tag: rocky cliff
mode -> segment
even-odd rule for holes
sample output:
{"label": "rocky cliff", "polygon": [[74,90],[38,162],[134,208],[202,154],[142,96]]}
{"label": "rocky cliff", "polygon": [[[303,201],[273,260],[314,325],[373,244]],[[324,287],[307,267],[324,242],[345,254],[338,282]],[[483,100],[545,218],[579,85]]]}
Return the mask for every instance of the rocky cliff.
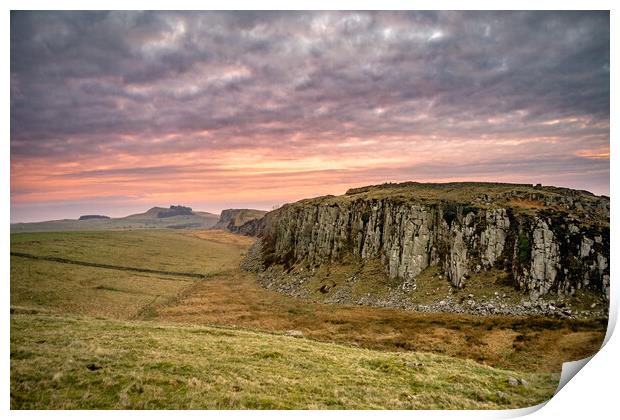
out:
{"label": "rocky cliff", "polygon": [[379,261],[387,277],[415,286],[416,277],[429,267],[436,267],[455,288],[465,288],[471,276],[491,269],[505,271],[514,287],[536,299],[544,295],[570,296],[578,290],[588,290],[609,299],[609,198],[596,196],[588,192],[552,187],[510,184],[464,183],[436,184],[403,183],[351,189],[343,196],[326,196],[286,205],[238,228],[239,232],[260,237],[260,257],[263,268],[278,266],[286,270],[293,266],[313,268],[328,263],[336,263],[349,255],[363,265],[367,261]]}
{"label": "rocky cliff", "polygon": [[266,211],[251,209],[226,209],[221,212],[219,220],[213,228],[218,229],[228,230],[232,232],[237,232],[242,225],[251,221],[262,218],[267,213]]}

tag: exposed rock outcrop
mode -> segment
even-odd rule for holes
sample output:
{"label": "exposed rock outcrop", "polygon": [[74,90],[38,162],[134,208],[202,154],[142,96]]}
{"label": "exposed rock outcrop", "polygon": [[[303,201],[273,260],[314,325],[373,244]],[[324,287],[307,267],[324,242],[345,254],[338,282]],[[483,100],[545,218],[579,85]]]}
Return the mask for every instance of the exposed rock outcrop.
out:
{"label": "exposed rock outcrop", "polygon": [[262,210],[250,209],[226,209],[221,212],[219,220],[213,228],[227,230],[233,232],[238,232],[240,227],[246,223],[263,217],[267,212]]}
{"label": "exposed rock outcrop", "polygon": [[82,221],[85,220],[108,220],[111,218],[110,217],[102,215],[81,215],[78,220]]}
{"label": "exposed rock outcrop", "polygon": [[481,245],[485,251],[481,257],[482,262],[485,267],[493,266],[500,257],[504,249],[506,239],[510,226],[510,221],[506,209],[500,208],[498,209],[491,209],[486,212],[486,227],[480,236]]}
{"label": "exposed rock outcrop", "polygon": [[193,215],[192,208],[184,206],[178,205],[171,205],[169,209],[165,209],[158,212],[157,215],[158,218],[165,218],[184,215]]}
{"label": "exposed rock outcrop", "polygon": [[405,183],[355,189],[340,197],[328,196],[289,204],[238,227],[237,232],[259,236],[262,240],[262,263],[266,268],[273,265],[289,266],[302,264],[312,267],[328,262],[335,262],[349,254],[363,262],[372,259],[380,260],[388,277],[413,284],[417,275],[430,265],[442,267],[443,275],[456,287],[464,287],[472,274],[492,268],[501,269],[510,273],[514,285],[535,299],[547,294],[570,295],[582,287],[609,297],[609,199],[585,192],[560,188],[510,184],[463,183],[445,184],[427,184]]}

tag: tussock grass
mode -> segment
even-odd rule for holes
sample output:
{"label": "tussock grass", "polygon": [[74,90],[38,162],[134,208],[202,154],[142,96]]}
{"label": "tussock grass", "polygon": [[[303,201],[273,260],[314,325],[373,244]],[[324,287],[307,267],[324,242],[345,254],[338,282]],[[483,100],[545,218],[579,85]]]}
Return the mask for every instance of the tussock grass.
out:
{"label": "tussock grass", "polygon": [[[606,329],[605,320],[579,321],[538,317],[492,316],[480,316],[446,313],[422,313],[385,308],[323,304],[295,298],[262,288],[251,274],[235,270],[225,274],[211,277],[208,281],[197,282],[190,293],[172,302],[157,306],[154,315],[141,317],[165,323],[232,326],[268,331],[300,330],[308,337],[318,340],[355,345],[365,348],[392,351],[418,351],[438,353],[472,360],[489,365],[512,369],[545,372],[559,372],[564,361],[581,359],[593,354],[600,348]],[[527,342],[518,341],[517,336],[526,337]]]}
{"label": "tussock grass", "polygon": [[[497,369],[461,359],[416,352],[384,352],[251,331],[193,326],[163,326],[148,322],[132,322],[39,315],[13,314],[11,320],[11,408],[149,408],[221,408],[285,409],[300,408],[397,409],[516,408],[538,404],[550,398],[558,383],[558,374],[536,374]],[[508,386],[508,377],[525,378],[527,386]]]}
{"label": "tussock grass", "polygon": [[45,261],[11,257],[11,306],[49,312],[98,316],[126,319],[136,316],[147,306],[166,301],[174,297],[193,284],[193,280],[180,277],[163,276],[89,267]]}

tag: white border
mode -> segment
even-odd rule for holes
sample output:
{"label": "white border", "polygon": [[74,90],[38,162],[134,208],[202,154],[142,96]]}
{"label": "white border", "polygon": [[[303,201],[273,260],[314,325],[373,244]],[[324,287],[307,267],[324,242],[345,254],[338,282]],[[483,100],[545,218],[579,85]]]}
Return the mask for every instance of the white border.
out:
{"label": "white border", "polygon": [[[5,59],[2,69],[3,110],[2,115],[2,125],[6,140],[2,141],[2,194],[5,198],[1,209],[3,221],[1,243],[1,264],[4,282],[3,307],[5,317],[2,321],[2,381],[0,397],[4,413],[9,411],[10,401],[9,364],[9,260],[10,181],[9,170],[10,148],[9,142],[10,86],[9,56],[10,50],[10,21],[9,10],[48,9],[109,9],[194,10],[201,9],[226,10],[244,9],[299,10],[311,9],[334,10],[406,9],[425,10],[451,9],[460,10],[466,7],[473,10],[611,10],[611,69],[616,70],[618,62],[614,49],[617,44],[618,9],[613,7],[617,2],[593,0],[585,2],[550,0],[529,0],[496,2],[486,1],[422,1],[384,0],[380,2],[319,0],[307,1],[264,0],[256,3],[240,0],[229,0],[225,2],[213,2],[178,0],[173,2],[100,0],[86,2],[73,0],[54,1],[26,1],[3,1],[6,8],[1,20],[2,42],[2,55]],[[609,329],[607,343],[578,375],[563,388],[543,407],[530,416],[536,419],[604,419],[617,417],[617,390],[619,370],[620,345],[617,337],[610,335]],[[255,412],[232,411],[222,412],[204,412],[190,411],[170,413],[166,412],[117,412],[112,415],[124,417],[147,416],[157,419],[178,415],[188,418],[202,418],[206,415],[217,418],[244,418],[251,416],[258,419],[273,418],[301,418],[318,416],[326,418],[351,419],[368,418],[379,415],[397,419],[424,418],[502,418],[520,416],[531,409],[508,411],[431,411],[362,412],[356,411],[327,411],[317,412],[305,411]],[[32,411],[28,412],[10,411],[9,416],[17,418],[39,417],[43,415],[55,418],[80,418],[86,415],[92,418],[106,418],[112,414],[106,411],[40,412]],[[619,292],[616,288],[616,266],[611,264],[611,291],[610,327],[614,325],[617,318]],[[612,75],[611,90],[612,115],[610,140],[613,136],[615,128],[613,117],[617,116],[614,99],[617,93]],[[615,197],[617,192],[614,167],[615,155],[611,152],[611,197]],[[614,252],[618,237],[617,230],[611,230],[611,259],[615,261]],[[612,203],[612,219],[616,221],[616,206]]]}

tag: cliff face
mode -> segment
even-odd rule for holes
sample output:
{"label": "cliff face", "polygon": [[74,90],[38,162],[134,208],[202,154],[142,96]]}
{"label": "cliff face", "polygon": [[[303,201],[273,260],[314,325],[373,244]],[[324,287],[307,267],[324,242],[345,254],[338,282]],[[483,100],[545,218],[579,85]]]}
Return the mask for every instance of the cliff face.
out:
{"label": "cliff face", "polygon": [[316,266],[328,262],[336,262],[348,253],[363,262],[372,259],[380,260],[388,276],[411,283],[428,266],[438,266],[454,287],[464,287],[472,274],[493,268],[509,272],[514,285],[534,298],[550,293],[569,296],[579,289],[588,289],[609,297],[609,199],[584,192],[549,187],[503,184],[399,184],[353,190],[340,197],[328,196],[287,205],[240,227],[239,232],[261,236],[263,265],[267,267],[275,264]]}
{"label": "cliff face", "polygon": [[266,211],[251,209],[227,209],[221,211],[220,217],[217,223],[213,228],[216,229],[221,229],[228,230],[232,232],[238,232],[240,226],[251,221],[261,218],[267,213]]}

